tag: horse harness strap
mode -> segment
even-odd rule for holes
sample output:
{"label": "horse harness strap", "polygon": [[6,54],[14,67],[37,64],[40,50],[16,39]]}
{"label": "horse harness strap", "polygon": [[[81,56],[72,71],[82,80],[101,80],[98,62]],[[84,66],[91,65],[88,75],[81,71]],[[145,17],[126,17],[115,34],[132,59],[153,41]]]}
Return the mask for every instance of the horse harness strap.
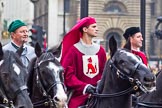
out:
{"label": "horse harness strap", "polygon": [[51,100],[46,98],[46,99],[43,100],[38,102],[33,103],[34,108],[35,107],[42,106],[43,105],[48,106],[50,102],[51,104],[52,101]]}
{"label": "horse harness strap", "polygon": [[27,89],[27,86],[25,85],[21,86],[16,92],[16,94],[18,94],[22,91]]}
{"label": "horse harness strap", "polygon": [[0,104],[0,108],[15,108],[13,104],[13,101],[9,101],[6,95],[2,89],[2,86],[0,90],[0,91],[2,95],[2,103]]}
{"label": "horse harness strap", "polygon": [[92,94],[92,97],[96,97],[109,98],[117,97],[130,93],[134,91],[136,86],[133,86],[123,91],[115,93],[109,94],[100,94],[96,93]]}
{"label": "horse harness strap", "polygon": [[47,93],[48,92],[54,87],[58,84],[62,84],[64,87],[64,84],[60,81],[55,83],[54,83],[47,89]]}
{"label": "horse harness strap", "polygon": [[145,102],[139,102],[139,104],[138,102],[136,106],[140,106],[148,108],[162,108],[162,104],[157,103]]}
{"label": "horse harness strap", "polygon": [[[4,108],[2,107],[7,108],[15,108],[13,104],[13,101],[8,99],[2,87],[1,87],[0,91],[2,95],[3,100],[1,101],[3,101],[1,105],[0,103],[0,107],[1,107]],[[15,97],[17,95],[22,91],[27,89],[27,87],[28,86],[25,85],[21,86],[15,93]],[[1,82],[1,81],[0,80],[0,82]]]}
{"label": "horse harness strap", "polygon": [[[109,60],[110,66],[110,67],[114,67],[116,70],[116,72],[117,76],[123,79],[125,79],[131,82],[131,83],[135,81],[134,80],[133,78],[128,76],[124,74],[117,68],[113,62],[113,60],[111,59]],[[141,64],[139,63],[138,63],[134,66],[136,66],[136,68]]]}

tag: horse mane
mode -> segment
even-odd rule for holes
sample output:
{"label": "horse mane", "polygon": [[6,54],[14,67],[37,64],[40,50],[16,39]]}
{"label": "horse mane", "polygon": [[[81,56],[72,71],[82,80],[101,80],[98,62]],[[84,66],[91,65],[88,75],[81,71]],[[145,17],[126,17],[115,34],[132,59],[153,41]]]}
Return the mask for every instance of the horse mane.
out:
{"label": "horse mane", "polygon": [[54,46],[48,50],[48,52],[52,52],[53,54],[53,56],[54,54],[56,58],[59,58],[61,54],[62,45],[62,41],[61,43],[55,46]]}
{"label": "horse mane", "polygon": [[109,60],[108,60],[105,65],[101,79],[97,86],[97,92],[100,93],[103,91],[104,87],[106,87],[107,84],[108,86],[107,82],[104,81],[108,81],[106,79],[107,74],[111,71],[110,62]]}
{"label": "horse mane", "polygon": [[42,53],[42,54],[39,58],[37,62],[44,61],[50,59],[55,58],[53,54],[50,52],[45,52],[47,53]]}
{"label": "horse mane", "polygon": [[33,80],[34,72],[34,68],[37,57],[36,57],[32,59],[28,67],[28,73],[29,71],[27,81],[28,91],[31,93],[29,94],[31,97],[32,92]]}
{"label": "horse mane", "polygon": [[6,65],[4,66],[8,66],[10,69],[10,65],[8,64],[13,64],[9,62],[14,62],[14,61],[20,65],[21,67],[25,67],[20,58],[18,54],[11,51],[5,50],[7,51],[2,52],[4,53],[3,58],[8,61],[5,61]]}

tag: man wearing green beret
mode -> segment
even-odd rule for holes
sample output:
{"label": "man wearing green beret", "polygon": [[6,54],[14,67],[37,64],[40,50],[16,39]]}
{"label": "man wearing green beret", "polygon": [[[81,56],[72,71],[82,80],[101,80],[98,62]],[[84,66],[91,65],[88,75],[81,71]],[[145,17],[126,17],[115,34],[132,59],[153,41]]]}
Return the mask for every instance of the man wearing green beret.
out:
{"label": "man wearing green beret", "polygon": [[21,57],[23,64],[27,67],[32,59],[37,56],[35,54],[34,48],[26,44],[26,43],[28,40],[28,31],[29,31],[26,24],[20,20],[16,20],[12,22],[9,26],[8,31],[10,32],[11,38],[11,42],[10,42],[4,46],[3,45],[3,50],[9,50],[14,52],[18,51],[16,50],[23,45],[24,48],[22,49],[24,49],[21,55]]}

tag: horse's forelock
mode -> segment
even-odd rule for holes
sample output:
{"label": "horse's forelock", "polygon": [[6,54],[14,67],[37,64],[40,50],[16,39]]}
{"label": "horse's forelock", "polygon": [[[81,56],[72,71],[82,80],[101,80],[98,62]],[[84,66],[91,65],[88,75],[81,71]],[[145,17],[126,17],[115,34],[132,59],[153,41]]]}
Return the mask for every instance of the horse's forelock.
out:
{"label": "horse's forelock", "polygon": [[49,59],[54,59],[55,58],[53,54],[50,52],[45,52],[47,53],[43,53],[38,59],[38,62],[43,61],[45,61]]}
{"label": "horse's forelock", "polygon": [[123,54],[121,53],[126,54],[126,56],[131,58],[138,62],[141,62],[139,58],[134,54],[132,53],[128,50],[123,49],[119,51],[121,52],[119,53]]}

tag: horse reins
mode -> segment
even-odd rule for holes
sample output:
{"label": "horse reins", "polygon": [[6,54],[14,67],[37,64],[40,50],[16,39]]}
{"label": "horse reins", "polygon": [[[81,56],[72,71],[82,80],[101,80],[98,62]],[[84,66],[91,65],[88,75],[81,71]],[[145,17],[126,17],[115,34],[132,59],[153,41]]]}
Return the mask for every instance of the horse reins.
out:
{"label": "horse reins", "polygon": [[147,102],[138,102],[135,107],[135,108],[139,108],[136,106],[140,106],[148,108],[162,108],[162,104],[161,103]]}

